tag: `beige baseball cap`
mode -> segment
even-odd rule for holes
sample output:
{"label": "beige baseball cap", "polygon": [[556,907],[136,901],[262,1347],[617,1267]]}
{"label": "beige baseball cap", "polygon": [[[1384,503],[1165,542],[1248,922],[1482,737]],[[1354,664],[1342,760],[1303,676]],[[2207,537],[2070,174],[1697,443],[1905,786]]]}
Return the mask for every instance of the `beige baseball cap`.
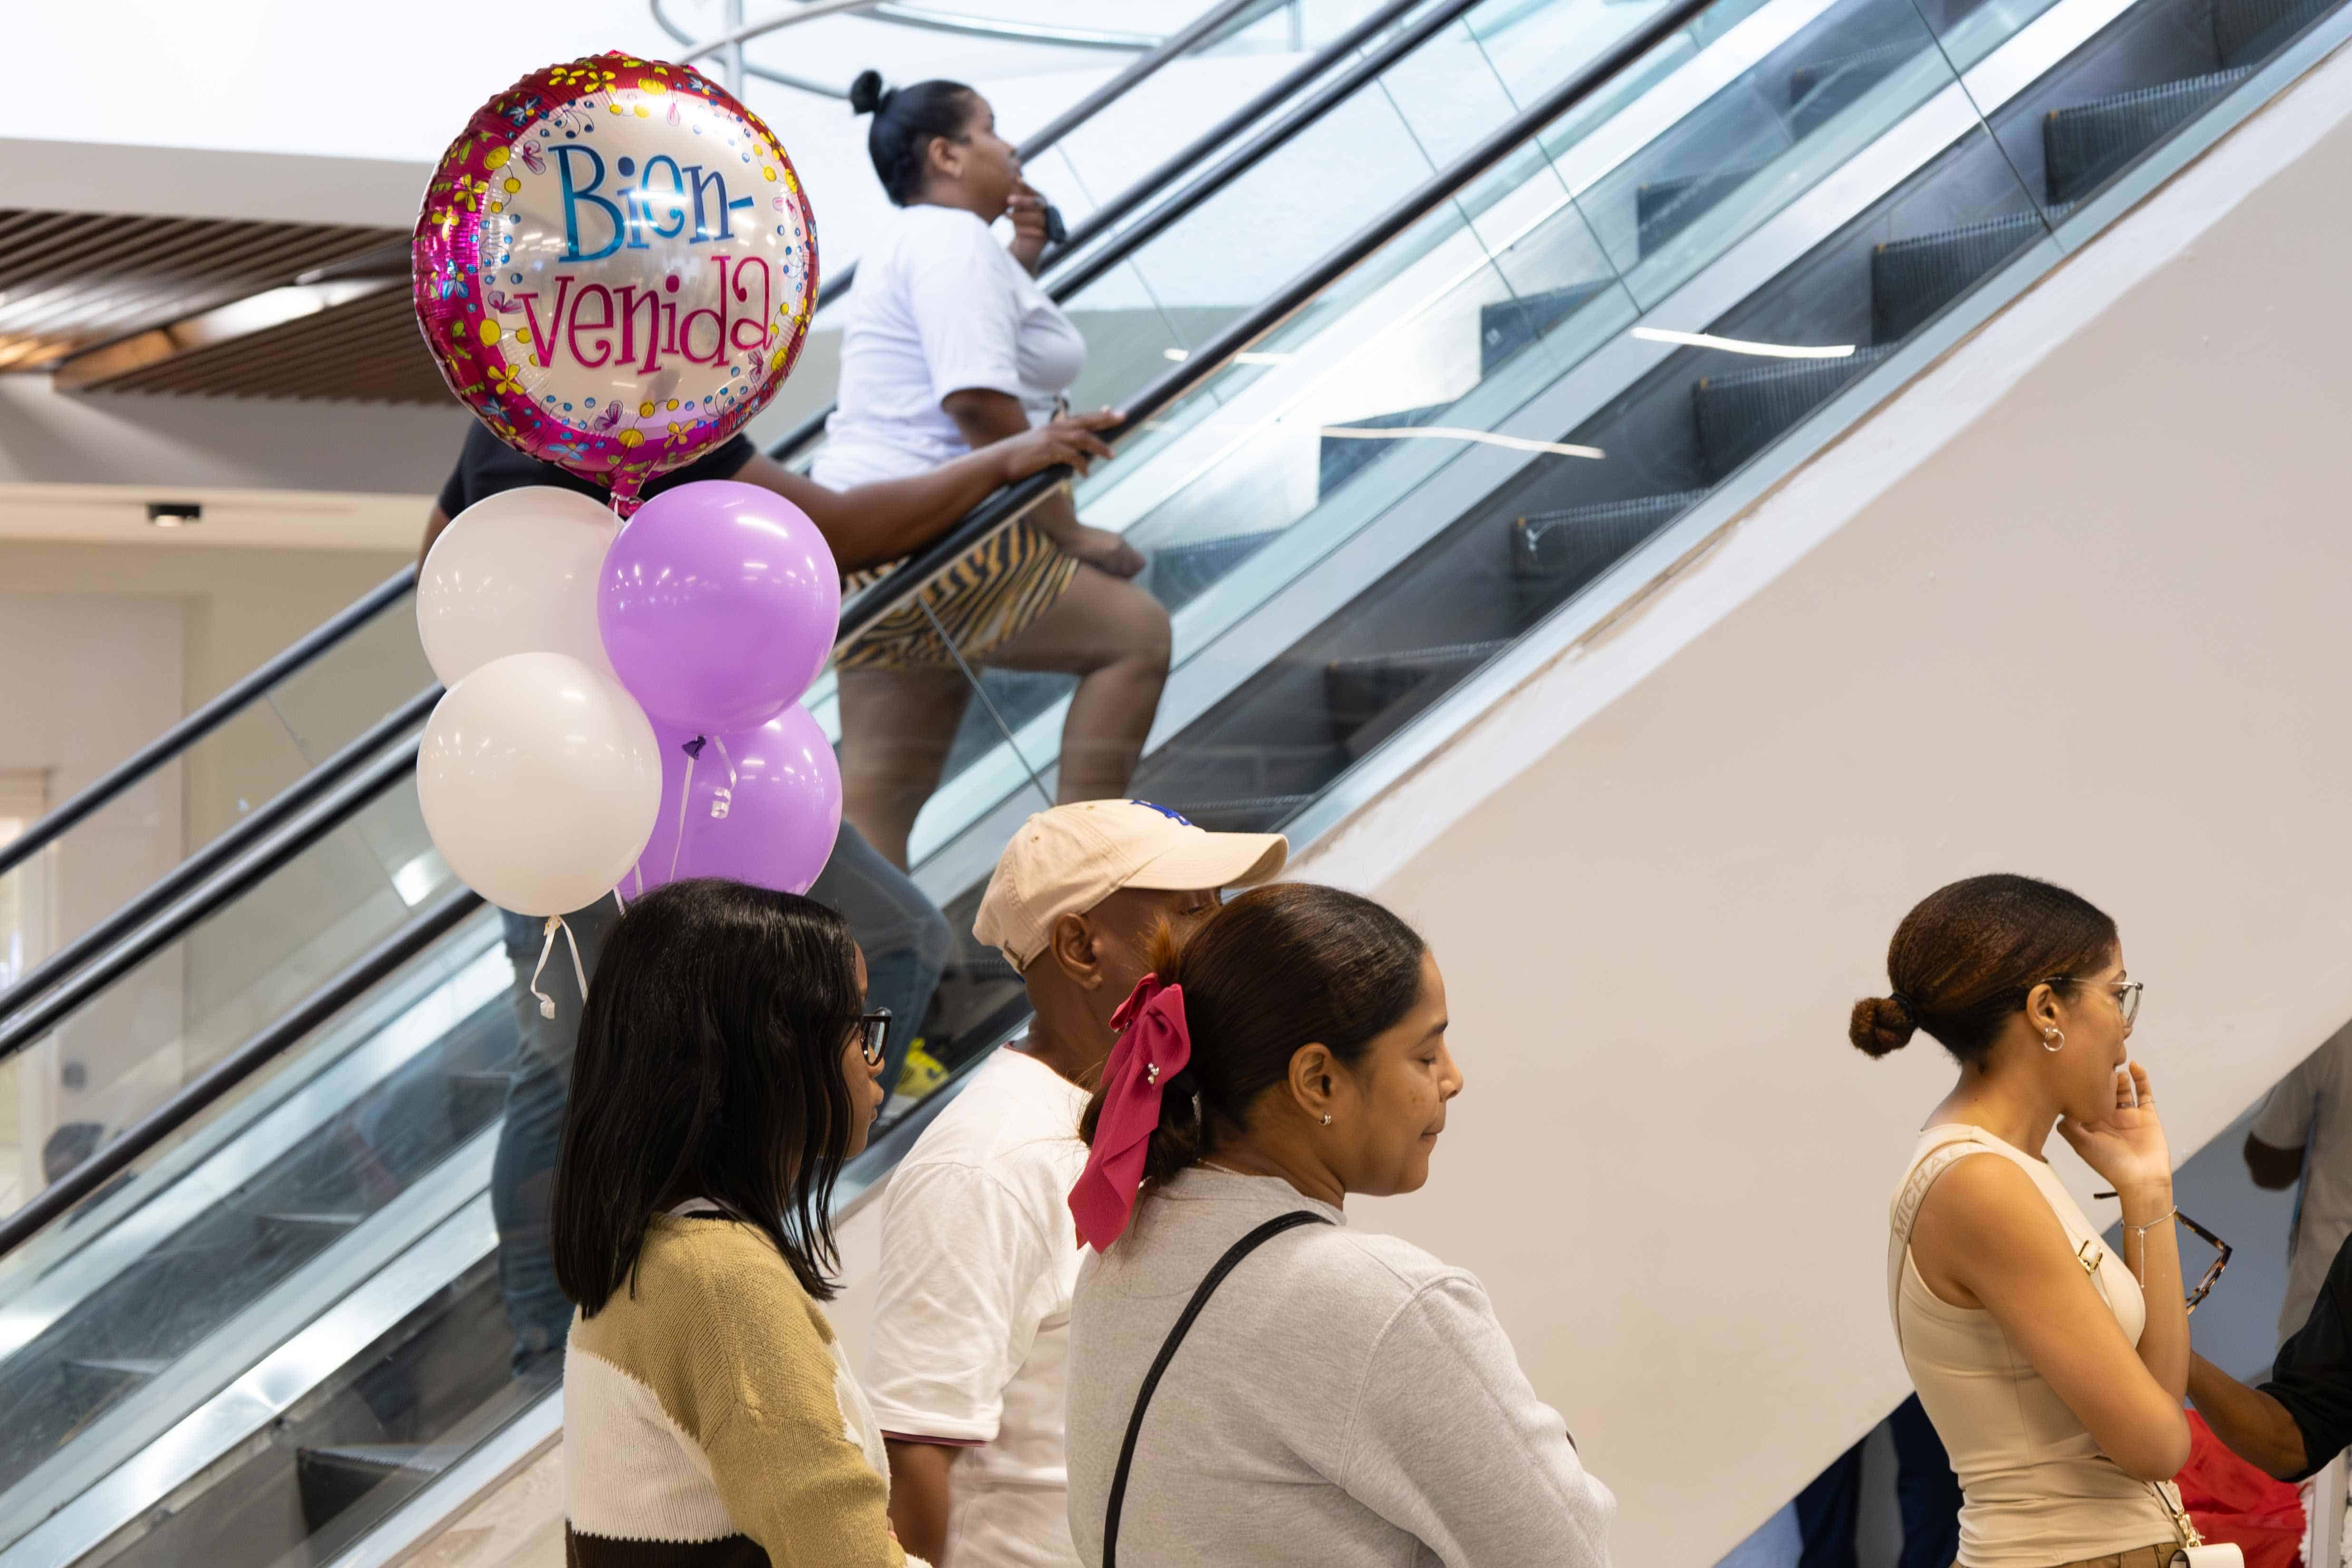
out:
{"label": "beige baseball cap", "polygon": [[1016,969],[1023,970],[1045,948],[1052,924],[1066,913],[1084,914],[1121,889],[1182,891],[1252,885],[1275,878],[1286,861],[1288,844],[1282,835],[1211,833],[1167,807],[1139,801],[1098,800],[1058,806],[1029,816],[1001,857],[979,907],[973,929],[977,940],[1001,950]]}

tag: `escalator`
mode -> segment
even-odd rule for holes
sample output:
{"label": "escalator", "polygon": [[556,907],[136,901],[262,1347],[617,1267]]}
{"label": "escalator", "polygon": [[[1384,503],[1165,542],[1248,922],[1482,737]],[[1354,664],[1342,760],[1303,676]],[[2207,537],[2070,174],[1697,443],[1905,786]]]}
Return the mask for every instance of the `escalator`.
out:
{"label": "escalator", "polygon": [[[1078,484],[1082,514],[1140,544],[1176,628],[1175,667],[1135,790],[1216,826],[1283,826],[1307,840],[1458,713],[1446,698],[1549,616],[1637,592],[1645,552],[1738,507],[1909,375],[1979,311],[2095,234],[2197,143],[2258,105],[2337,37],[2328,6],[2260,0],[1993,0],[1921,10],[1906,0],[1765,0],[1612,7],[1492,0],[1463,7],[1268,146],[1280,108],[1223,152],[1132,220],[1074,247],[1059,281],[1103,346],[1077,395],[1131,411],[1119,458]],[[0,1235],[0,1563],[331,1561],[399,1519],[444,1511],[552,1426],[546,1363],[514,1368],[500,1301],[493,1173],[517,1045],[513,973],[497,921],[436,868],[394,736],[321,785],[268,837],[109,950],[1,1007],[0,1045],[26,1056],[93,1035],[163,1042],[214,1098],[150,1102],[180,1120],[116,1172]],[[916,826],[913,873],[960,931],[1011,825],[1048,799],[1067,680],[984,670],[944,781]],[[842,1188],[856,1205],[966,1070],[1019,1023],[1019,985],[998,960],[963,946],[922,1031],[945,1085],[898,1115]],[[1048,489],[1036,482],[996,499],[919,561],[845,610],[845,636]],[[203,976],[205,1044],[150,1023],[163,973]],[[837,730],[826,682],[810,704]]]}

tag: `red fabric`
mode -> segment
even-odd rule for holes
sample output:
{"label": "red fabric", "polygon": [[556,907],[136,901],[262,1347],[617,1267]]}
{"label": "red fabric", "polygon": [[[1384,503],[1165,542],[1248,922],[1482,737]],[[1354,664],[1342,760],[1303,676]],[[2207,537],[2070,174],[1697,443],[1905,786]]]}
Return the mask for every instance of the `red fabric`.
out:
{"label": "red fabric", "polygon": [[1164,1083],[1189,1064],[1191,1047],[1181,987],[1162,984],[1155,975],[1146,975],[1110,1020],[1121,1032],[1102,1073],[1103,1100],[1086,1167],[1067,1199],[1082,1242],[1102,1252],[1124,1233],[1137,1201],[1151,1133],[1158,1128]]}
{"label": "red fabric", "polygon": [[2208,1541],[2233,1542],[2242,1547],[2248,1568],[2298,1568],[2305,1526],[2305,1511],[2295,1485],[2276,1480],[2224,1447],[2197,1413],[2188,1412],[2192,1436],[2191,1456],[2175,1481],[2198,1530]]}

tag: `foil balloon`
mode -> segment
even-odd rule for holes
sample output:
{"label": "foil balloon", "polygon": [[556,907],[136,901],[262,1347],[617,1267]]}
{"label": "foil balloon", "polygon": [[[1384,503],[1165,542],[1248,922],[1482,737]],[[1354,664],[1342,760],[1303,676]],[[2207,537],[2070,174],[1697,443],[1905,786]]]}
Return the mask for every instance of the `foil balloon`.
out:
{"label": "foil balloon", "polygon": [[537,70],[480,109],[441,159],[427,190],[412,251],[414,302],[426,340],[451,389],[508,445],[610,489],[625,517],[646,480],[726,441],[768,403],[788,374],[808,329],[818,283],[813,214],[789,157],[761,120],[692,68],[608,53]]}

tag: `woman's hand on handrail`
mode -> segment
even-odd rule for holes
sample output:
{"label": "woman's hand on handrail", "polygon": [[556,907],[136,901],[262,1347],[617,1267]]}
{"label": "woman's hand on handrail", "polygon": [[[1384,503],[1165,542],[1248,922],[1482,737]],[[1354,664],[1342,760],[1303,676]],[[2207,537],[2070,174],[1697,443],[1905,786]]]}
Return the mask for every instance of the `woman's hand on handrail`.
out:
{"label": "woman's hand on handrail", "polygon": [[1114,451],[1097,432],[1116,427],[1125,417],[1119,411],[1106,408],[1087,414],[1069,414],[997,441],[981,450],[998,456],[1003,465],[1001,483],[1011,484],[1056,464],[1070,466],[1082,475],[1088,472],[1093,459],[1113,458]]}

